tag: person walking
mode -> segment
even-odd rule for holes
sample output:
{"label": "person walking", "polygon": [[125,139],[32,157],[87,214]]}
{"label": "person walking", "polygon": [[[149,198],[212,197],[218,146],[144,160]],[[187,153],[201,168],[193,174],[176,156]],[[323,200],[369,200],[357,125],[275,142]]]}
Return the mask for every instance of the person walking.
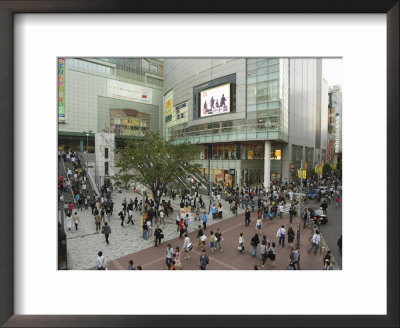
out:
{"label": "person walking", "polygon": [[246,207],[245,214],[245,226],[249,226],[251,221],[250,220],[250,216],[251,214],[249,209],[247,208],[249,207]]}
{"label": "person walking", "polygon": [[244,249],[244,240],[243,233],[240,233],[239,238],[239,242],[238,249],[239,253],[243,253]]}
{"label": "person walking", "polygon": [[121,208],[123,209],[117,214],[120,216],[121,222],[121,226],[123,226],[124,220],[126,216],[126,212],[125,208]]}
{"label": "person walking", "polygon": [[283,248],[284,246],[286,234],[286,230],[284,229],[284,225],[282,225],[281,228],[279,228],[277,232],[277,236],[279,239],[279,245],[282,245]]}
{"label": "person walking", "polygon": [[72,224],[72,217],[70,213],[68,213],[66,217],[66,222],[68,231],[69,230],[71,230]]}
{"label": "person walking", "polygon": [[200,256],[200,270],[206,270],[207,267],[209,263],[209,258],[207,254],[206,255],[206,250],[204,249],[203,248]]}
{"label": "person walking", "polygon": [[105,239],[108,246],[109,244],[109,236],[111,233],[111,227],[107,224],[109,223],[105,222],[103,227],[102,228],[102,233],[105,235]]}
{"label": "person walking", "polygon": [[291,206],[289,210],[289,218],[290,224],[292,224],[292,220],[295,212],[293,208],[293,206]]}
{"label": "person walking", "polygon": [[185,232],[184,221],[183,219],[180,219],[179,226],[179,238],[182,238],[182,236]]}
{"label": "person walking", "polygon": [[206,211],[204,211],[202,219],[203,225],[203,229],[206,230],[207,221],[208,217],[207,219],[207,215]]}
{"label": "person walking", "polygon": [[133,212],[131,208],[129,208],[128,213],[128,219],[127,223],[128,225],[130,221],[132,224],[133,225],[134,225],[133,218]]}
{"label": "person walking", "polygon": [[106,270],[107,266],[107,262],[105,257],[103,255],[102,251],[99,251],[98,253],[98,257],[96,262],[97,264],[97,270]]}
{"label": "person walking", "polygon": [[341,235],[337,242],[338,250],[338,254],[341,255],[342,255],[342,235]]}
{"label": "person walking", "polygon": [[181,257],[180,248],[177,246],[175,249],[174,258],[175,256],[175,266],[174,264],[175,270],[182,270],[182,266],[180,258]]}
{"label": "person walking", "polygon": [[260,245],[260,252],[262,260],[262,267],[266,266],[265,265],[265,264],[267,257],[267,249],[266,242],[264,241],[262,241]]}
{"label": "person walking", "polygon": [[308,209],[309,208],[305,207],[303,209],[303,217],[302,215],[303,223],[303,228],[305,229],[307,224],[308,214]]}
{"label": "person walking", "polygon": [[189,238],[187,233],[185,233],[185,237],[183,247],[185,255],[184,259],[190,259],[189,251],[190,253],[190,251],[193,247],[192,243],[190,242],[190,238]]}
{"label": "person walking", "polygon": [[75,226],[76,230],[78,230],[78,225],[80,221],[80,219],[78,215],[77,216],[77,212],[76,211],[73,217],[73,219]]}
{"label": "person walking", "polygon": [[274,242],[272,242],[272,245],[268,244],[267,251],[267,257],[270,258],[271,262],[271,267],[275,267],[276,253],[276,246]]}
{"label": "person walking", "polygon": [[142,229],[143,227],[143,236],[144,240],[148,240],[148,226],[147,224],[148,220],[147,218],[144,222]]}
{"label": "person walking", "polygon": [[158,223],[165,225],[165,213],[163,209],[161,209],[159,213],[159,220],[160,222]]}
{"label": "person walking", "polygon": [[221,244],[223,239],[222,234],[219,228],[217,228],[217,230],[215,234],[216,239],[217,237],[216,245],[217,245],[219,250],[220,250],[221,253],[222,251],[222,246]]}
{"label": "person walking", "polygon": [[259,234],[255,234],[253,238],[251,239],[251,243],[250,243],[253,248],[252,251],[252,257],[256,257],[257,249],[258,245],[260,242],[258,235]]}
{"label": "person walking", "polygon": [[162,236],[163,236],[162,233],[162,229],[159,228],[159,225],[157,225],[155,231],[154,231],[155,247],[157,247],[157,244],[161,244]]}
{"label": "person walking", "polygon": [[179,228],[180,220],[179,214],[176,218],[176,220],[177,232],[179,232]]}
{"label": "person walking", "polygon": [[279,215],[281,219],[283,218],[284,208],[284,206],[282,202],[279,206]]}
{"label": "person walking", "polygon": [[262,233],[262,229],[261,231],[262,225],[262,219],[260,218],[258,218],[256,224],[256,232],[261,235]]}
{"label": "person walking", "polygon": [[316,255],[318,251],[319,247],[320,239],[319,231],[317,230],[315,230],[312,239],[311,238],[312,243],[309,249],[308,248],[308,253],[311,253],[312,250],[315,246],[315,250],[314,254]]}
{"label": "person walking", "polygon": [[101,216],[98,214],[97,213],[94,217],[95,222],[96,226],[96,231],[100,230],[101,224]]}
{"label": "person walking", "polygon": [[287,233],[288,237],[288,246],[293,249],[293,242],[295,238],[295,233],[291,226],[290,226]]}
{"label": "person walking", "polygon": [[300,270],[300,247],[297,246],[295,251],[294,254],[294,263],[295,267],[297,264],[297,270]]}
{"label": "person walking", "polygon": [[199,225],[198,228],[197,234],[196,238],[198,239],[198,243],[197,247],[201,248],[199,247],[202,245],[201,238],[203,235],[203,231],[201,227],[201,225]]}
{"label": "person walking", "polygon": [[169,244],[167,245],[166,254],[166,259],[167,271],[170,267],[172,262],[172,254],[174,254],[174,250],[172,249],[171,244]]}
{"label": "person walking", "polygon": [[211,254],[214,254],[217,239],[214,234],[213,231],[210,231],[210,235],[209,239],[210,243],[210,250]]}

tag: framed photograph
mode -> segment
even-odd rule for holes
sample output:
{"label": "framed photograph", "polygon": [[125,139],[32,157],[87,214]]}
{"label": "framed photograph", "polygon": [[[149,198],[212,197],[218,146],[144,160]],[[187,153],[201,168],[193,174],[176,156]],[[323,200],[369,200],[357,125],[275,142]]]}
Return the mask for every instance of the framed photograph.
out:
{"label": "framed photograph", "polygon": [[[28,326],[163,326],[167,322],[176,326],[201,326],[209,324],[239,326],[313,326],[395,327],[399,325],[398,308],[398,215],[394,205],[399,197],[396,183],[399,179],[398,137],[399,121],[398,83],[399,1],[355,1],[344,3],[333,1],[314,1],[300,5],[292,1],[251,2],[215,3],[195,3],[189,8],[182,2],[137,3],[124,1],[71,2],[67,1],[0,1],[1,93],[2,122],[0,188],[3,213],[1,225],[0,252],[3,261],[0,273],[0,323],[6,327]],[[109,58],[132,58],[155,58],[145,78],[158,79],[157,58],[162,58],[171,64],[175,58],[276,58],[335,58],[343,60],[344,73],[343,90],[343,230],[345,245],[342,270],[261,271],[219,270],[170,272],[166,270],[145,270],[133,273],[127,270],[109,270],[103,273],[76,265],[77,270],[58,270],[54,217],[58,215],[55,182],[59,182],[57,152],[60,136],[58,126],[66,118],[64,91],[73,88],[82,93],[83,104],[88,108],[92,106],[90,97],[85,98],[86,84],[58,86],[67,65],[80,65],[79,58],[92,58],[83,62],[106,71],[114,68]],[[163,90],[155,92],[147,85],[140,87],[129,84],[129,79],[109,80],[105,85],[103,98],[112,99],[107,113],[112,133],[135,137],[151,127],[153,111],[151,104],[159,98],[165,113],[158,115],[170,127],[193,121],[208,123],[234,116],[239,120],[248,89],[236,86],[243,74],[248,82],[250,69],[243,71],[236,63],[237,71],[221,68],[221,72],[205,80],[193,78],[185,93],[189,97],[180,99],[164,65]],[[226,187],[234,186],[238,177],[233,169],[215,173],[215,181]],[[234,152],[229,146],[207,153],[217,160],[231,160]],[[246,152],[246,160],[258,159],[263,151],[252,145]],[[95,134],[88,128],[82,137],[87,151]],[[273,146],[273,161],[285,159],[286,153]],[[122,108],[116,99],[140,103],[140,109],[129,106]],[[103,179],[98,185],[107,187],[105,177],[112,168],[105,165]],[[286,165],[297,169],[295,146],[292,161]],[[271,172],[271,179],[281,180],[280,172]],[[78,244],[85,261],[85,243]],[[73,74],[87,72],[86,67],[79,67]],[[199,303],[198,291],[207,296]],[[262,122],[272,130],[274,122]],[[83,142],[75,147],[86,149]],[[106,130],[99,119],[97,125]],[[71,123],[79,125],[79,118]]]}

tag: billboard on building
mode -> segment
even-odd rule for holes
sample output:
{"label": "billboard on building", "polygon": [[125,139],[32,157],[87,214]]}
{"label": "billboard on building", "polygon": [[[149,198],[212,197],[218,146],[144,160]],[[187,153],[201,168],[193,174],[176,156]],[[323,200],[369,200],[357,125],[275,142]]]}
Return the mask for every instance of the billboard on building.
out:
{"label": "billboard on building", "polygon": [[140,86],[111,79],[107,79],[107,97],[112,98],[120,99],[128,101],[139,102],[141,103],[152,104],[152,89],[150,88]]}
{"label": "billboard on building", "polygon": [[164,109],[165,123],[169,123],[172,122],[173,117],[172,109],[173,111],[173,90],[170,90],[169,92],[164,95]]}
{"label": "billboard on building", "polygon": [[229,83],[201,91],[200,96],[200,103],[201,107],[200,112],[200,117],[205,117],[219,114],[228,113],[231,111],[231,103],[230,94],[231,84]]}
{"label": "billboard on building", "polygon": [[64,122],[65,120],[65,59],[59,57],[58,62],[58,121],[60,122]]}

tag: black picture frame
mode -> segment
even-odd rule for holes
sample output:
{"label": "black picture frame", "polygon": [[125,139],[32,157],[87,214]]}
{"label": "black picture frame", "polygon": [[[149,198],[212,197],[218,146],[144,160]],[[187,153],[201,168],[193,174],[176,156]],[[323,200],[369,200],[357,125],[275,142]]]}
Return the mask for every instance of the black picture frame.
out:
{"label": "black picture frame", "polygon": [[[0,147],[2,154],[0,158],[0,194],[2,213],[0,221],[0,323],[6,327],[99,327],[158,326],[195,327],[200,326],[301,327],[399,327],[399,264],[398,260],[399,248],[398,238],[399,226],[399,216],[397,207],[399,196],[399,92],[399,0],[334,0],[330,1],[314,0],[305,1],[297,0],[283,0],[261,1],[252,0],[196,1],[167,1],[163,0],[141,1],[108,0],[96,1],[56,1],[48,0],[38,1],[0,0],[0,62],[2,66],[0,76],[0,105],[2,116],[0,123]],[[387,315],[378,315],[362,316],[358,315],[336,316],[332,315],[298,316],[285,316],[283,321],[282,316],[213,316],[211,321],[209,316],[134,316],[115,316],[29,315],[14,315],[13,304],[13,206],[13,176],[18,173],[13,170],[13,39],[13,28],[14,14],[19,13],[177,13],[205,13],[207,8],[212,8],[212,12],[219,13],[385,13],[387,17],[387,228]]]}

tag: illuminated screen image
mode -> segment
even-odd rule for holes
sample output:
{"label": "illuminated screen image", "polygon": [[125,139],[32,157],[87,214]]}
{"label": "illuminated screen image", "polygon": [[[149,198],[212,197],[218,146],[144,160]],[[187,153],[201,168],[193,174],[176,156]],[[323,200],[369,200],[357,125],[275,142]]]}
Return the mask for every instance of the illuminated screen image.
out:
{"label": "illuminated screen image", "polygon": [[214,115],[219,114],[228,113],[231,111],[230,96],[230,83],[222,85],[202,91],[201,90],[200,103],[200,116],[205,117]]}

